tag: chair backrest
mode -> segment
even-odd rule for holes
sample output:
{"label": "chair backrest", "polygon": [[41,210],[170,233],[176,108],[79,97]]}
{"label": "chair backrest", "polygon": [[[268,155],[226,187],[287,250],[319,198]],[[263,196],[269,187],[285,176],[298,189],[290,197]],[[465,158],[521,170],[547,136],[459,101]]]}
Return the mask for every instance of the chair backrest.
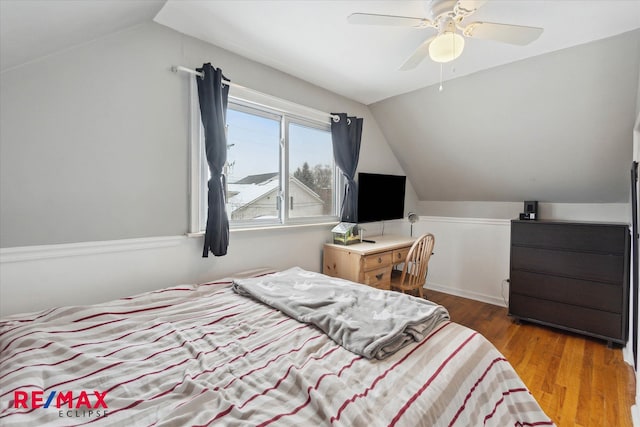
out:
{"label": "chair backrest", "polygon": [[428,263],[434,247],[435,241],[434,236],[429,233],[421,236],[415,241],[407,255],[402,272],[400,283],[400,287],[406,290],[420,288],[425,285]]}

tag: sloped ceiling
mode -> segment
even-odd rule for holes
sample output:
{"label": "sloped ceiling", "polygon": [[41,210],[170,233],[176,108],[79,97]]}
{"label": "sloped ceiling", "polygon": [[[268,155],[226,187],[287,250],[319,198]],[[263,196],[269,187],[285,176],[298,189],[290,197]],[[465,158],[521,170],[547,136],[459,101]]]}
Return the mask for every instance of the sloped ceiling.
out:
{"label": "sloped ceiling", "polygon": [[84,43],[143,22],[149,22],[164,5],[164,0],[0,0],[0,70],[3,71],[37,59]]}
{"label": "sloped ceiling", "polygon": [[143,22],[155,21],[368,105],[421,200],[462,201],[518,201],[531,199],[550,202],[626,202],[639,76],[640,34],[629,30],[640,28],[640,0],[535,0],[489,1],[473,19],[545,27],[544,35],[535,43],[523,48],[470,39],[462,57],[443,68],[444,92],[436,90],[441,68],[427,61],[408,74],[396,69],[428,35],[425,31],[402,28],[349,26],[345,17],[354,12],[384,13],[425,17],[425,1],[287,1],[227,0],[205,1],[177,0],[0,0],[0,69],[4,71]]}
{"label": "sloped ceiling", "polygon": [[533,200],[569,203],[626,203],[629,199],[629,170],[632,158],[632,140],[640,62],[640,29],[619,36],[527,59],[446,82],[442,91],[435,85],[370,105],[372,112],[417,192],[420,200],[443,201],[512,201]]}
{"label": "sloped ceiling", "polygon": [[[427,59],[413,71],[402,72],[397,69],[424,40],[436,30],[400,27],[349,25],[346,16],[359,12],[428,17],[430,0],[87,0],[0,0],[0,70],[5,70],[152,19],[179,32],[190,35],[368,105],[386,98],[431,85],[440,80],[440,67]],[[481,70],[623,33],[640,27],[640,0],[490,0],[465,21],[485,21],[544,27],[544,32],[538,40],[525,47],[468,38],[463,56],[443,68],[442,78],[446,80],[461,77]]]}
{"label": "sloped ceiling", "polygon": [[[440,66],[427,59],[412,71],[398,71],[401,65],[423,41],[436,33],[432,27],[422,29],[387,26],[352,25],[347,22],[348,15],[358,12],[429,18],[430,0],[308,0],[301,1],[229,0],[202,1],[169,0],[155,18],[156,22],[226,49],[368,105],[389,97],[431,85],[440,79]],[[516,46],[492,41],[467,38],[462,56],[443,68],[443,79],[451,79],[471,74],[477,71],[623,33],[640,27],[640,0],[489,0],[464,22],[484,21],[541,27],[545,30],[540,38],[527,46]]]}

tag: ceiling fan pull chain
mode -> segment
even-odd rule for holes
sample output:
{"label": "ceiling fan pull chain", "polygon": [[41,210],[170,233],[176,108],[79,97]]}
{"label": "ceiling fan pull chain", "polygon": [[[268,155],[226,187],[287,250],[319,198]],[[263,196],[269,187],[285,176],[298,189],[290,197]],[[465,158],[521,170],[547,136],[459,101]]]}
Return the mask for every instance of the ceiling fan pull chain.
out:
{"label": "ceiling fan pull chain", "polygon": [[440,82],[439,91],[442,92],[443,90],[443,63],[440,63]]}

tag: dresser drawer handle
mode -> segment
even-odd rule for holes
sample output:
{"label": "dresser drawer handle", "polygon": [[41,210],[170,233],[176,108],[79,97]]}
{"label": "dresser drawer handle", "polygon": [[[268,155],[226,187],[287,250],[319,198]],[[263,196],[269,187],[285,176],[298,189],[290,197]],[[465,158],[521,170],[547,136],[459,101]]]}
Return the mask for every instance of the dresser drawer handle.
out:
{"label": "dresser drawer handle", "polygon": [[382,263],[382,259],[380,256],[378,259],[378,263]]}
{"label": "dresser drawer handle", "polygon": [[383,273],[381,273],[374,276],[378,279],[376,280],[381,280],[383,276]]}

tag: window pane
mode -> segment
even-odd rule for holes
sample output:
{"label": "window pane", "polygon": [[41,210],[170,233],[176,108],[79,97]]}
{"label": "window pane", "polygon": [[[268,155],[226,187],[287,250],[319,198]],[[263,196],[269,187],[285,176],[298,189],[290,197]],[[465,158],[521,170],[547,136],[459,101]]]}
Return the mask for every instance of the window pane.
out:
{"label": "window pane", "polygon": [[279,167],[279,152],[280,124],[278,120],[228,108],[227,119],[228,131],[227,138],[228,144],[227,167],[227,213],[231,221],[262,219],[278,220],[280,216],[278,210],[278,194],[280,190]]}
{"label": "window pane", "polygon": [[329,131],[299,124],[293,122],[289,127],[289,175],[290,179],[289,192],[289,217],[295,218],[304,217],[313,217],[327,215],[334,215],[334,175],[335,171],[331,135]]}

